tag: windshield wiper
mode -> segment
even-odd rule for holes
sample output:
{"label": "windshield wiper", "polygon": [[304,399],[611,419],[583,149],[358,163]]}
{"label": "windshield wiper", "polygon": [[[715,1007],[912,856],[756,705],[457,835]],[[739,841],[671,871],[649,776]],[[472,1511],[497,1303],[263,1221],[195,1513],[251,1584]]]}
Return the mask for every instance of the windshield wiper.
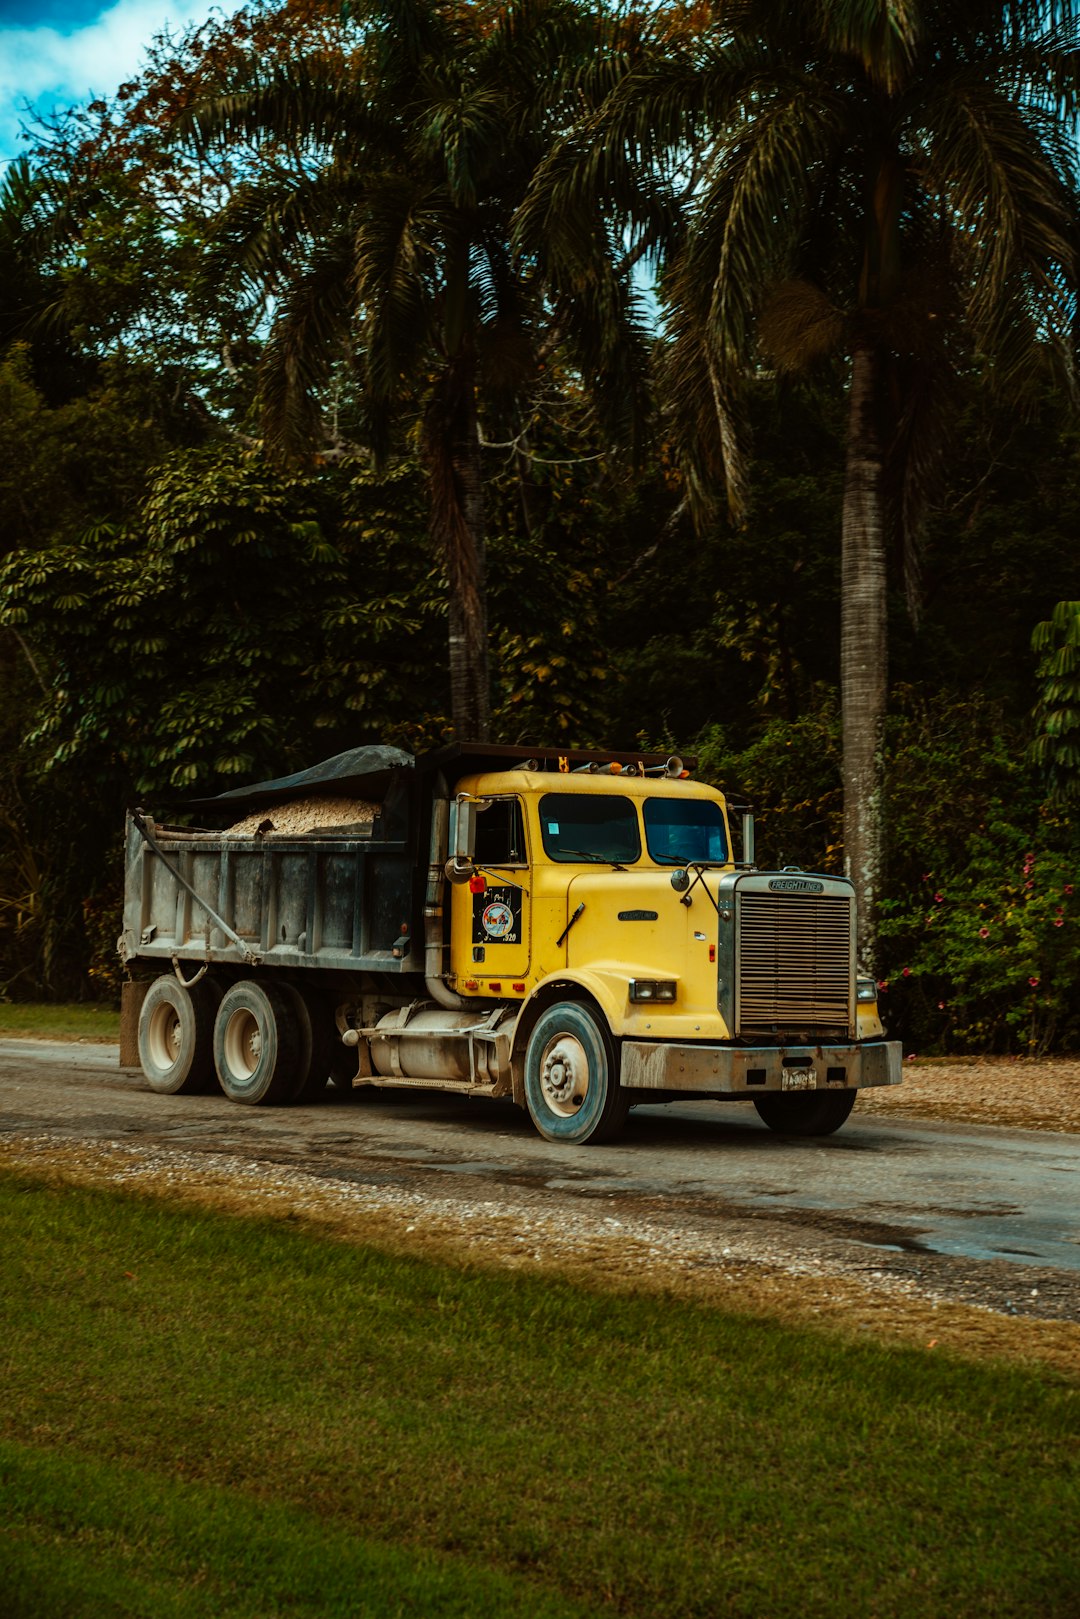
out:
{"label": "windshield wiper", "polygon": [[568,848],[561,846],[559,850],[559,854],[568,854],[577,856],[590,862],[608,864],[614,869],[625,870],[625,866],[615,860],[600,855],[594,852]]}

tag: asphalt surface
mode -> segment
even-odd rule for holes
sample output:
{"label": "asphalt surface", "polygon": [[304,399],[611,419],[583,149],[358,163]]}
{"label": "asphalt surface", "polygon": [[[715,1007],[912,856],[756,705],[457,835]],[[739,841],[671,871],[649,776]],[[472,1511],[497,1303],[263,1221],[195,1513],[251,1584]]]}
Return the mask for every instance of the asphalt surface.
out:
{"label": "asphalt surface", "polygon": [[933,1298],[975,1303],[1006,1313],[1080,1322],[1080,1136],[855,1114],[837,1135],[819,1141],[788,1140],[768,1132],[750,1106],[703,1103],[635,1108],[622,1141],[604,1147],[558,1148],[535,1135],[525,1115],[510,1105],[424,1092],[381,1091],[327,1096],[315,1106],[279,1109],[238,1107],[219,1095],[162,1097],[149,1092],[140,1074],[119,1068],[114,1046],[0,1041],[0,1139],[122,1147],[156,1154],[229,1155],[272,1172],[284,1168],[343,1187],[363,1185],[371,1196],[435,1199],[441,1208],[459,1204],[463,1219],[480,1209],[586,1226],[601,1219],[610,1227],[649,1228],[654,1246],[694,1239],[711,1251],[760,1255],[761,1262],[798,1271],[808,1263],[901,1284]]}

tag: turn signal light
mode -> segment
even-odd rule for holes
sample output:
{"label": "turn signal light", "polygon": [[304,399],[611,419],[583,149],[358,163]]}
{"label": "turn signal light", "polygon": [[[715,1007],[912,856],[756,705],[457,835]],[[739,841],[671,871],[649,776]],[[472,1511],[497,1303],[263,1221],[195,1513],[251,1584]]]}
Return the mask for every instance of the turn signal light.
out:
{"label": "turn signal light", "polygon": [[676,1001],[677,981],[669,980],[630,980],[629,985],[629,998],[631,1002],[672,1002]]}

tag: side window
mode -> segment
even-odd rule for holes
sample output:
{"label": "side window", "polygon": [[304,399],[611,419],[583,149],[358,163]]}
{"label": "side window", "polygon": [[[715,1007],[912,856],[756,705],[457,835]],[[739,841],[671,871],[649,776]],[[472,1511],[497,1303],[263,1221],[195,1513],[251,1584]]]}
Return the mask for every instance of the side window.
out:
{"label": "side window", "polygon": [[527,854],[522,807],[518,798],[492,799],[486,808],[477,810],[474,857],[477,864],[495,867],[519,866],[527,864]]}

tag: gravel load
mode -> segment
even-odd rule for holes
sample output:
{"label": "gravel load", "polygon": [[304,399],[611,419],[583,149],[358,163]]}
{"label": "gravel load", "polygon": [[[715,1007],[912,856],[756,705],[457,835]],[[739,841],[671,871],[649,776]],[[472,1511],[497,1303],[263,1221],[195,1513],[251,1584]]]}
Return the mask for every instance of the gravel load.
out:
{"label": "gravel load", "polygon": [[369,836],[379,808],[378,804],[352,798],[314,795],[254,811],[227,829],[226,835],[240,837],[307,834],[313,832],[350,834],[356,836]]}

